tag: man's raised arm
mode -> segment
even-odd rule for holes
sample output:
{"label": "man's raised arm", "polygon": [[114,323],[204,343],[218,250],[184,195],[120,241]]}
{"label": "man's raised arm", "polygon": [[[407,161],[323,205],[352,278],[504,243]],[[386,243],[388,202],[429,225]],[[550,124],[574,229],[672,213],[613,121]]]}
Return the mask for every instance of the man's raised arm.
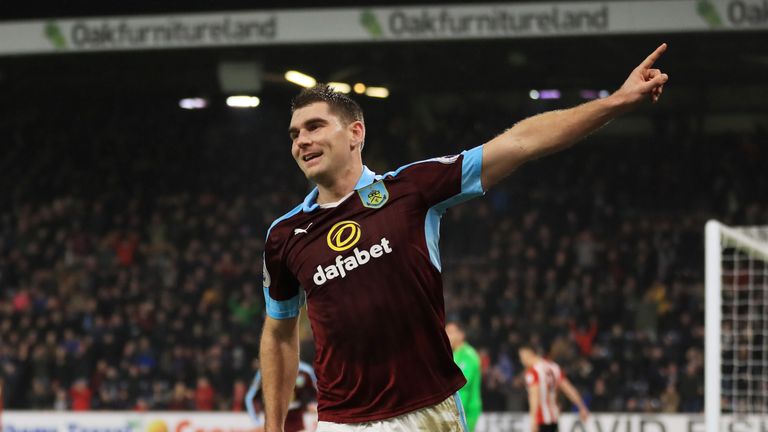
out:
{"label": "man's raised arm", "polygon": [[282,432],[290,401],[294,391],[298,369],[299,354],[298,317],[285,319],[277,319],[266,317],[260,347],[260,363],[262,375],[263,398],[265,407],[265,432]]}
{"label": "man's raised arm", "polygon": [[483,146],[482,174],[481,178],[483,189],[487,190],[528,160],[534,159],[566,148],[595,131],[613,119],[637,106],[645,100],[658,101],[669,76],[652,67],[666,49],[667,45],[662,44],[631,72],[624,84],[615,92],[606,98],[594,100],[569,109],[546,112],[521,121]]}

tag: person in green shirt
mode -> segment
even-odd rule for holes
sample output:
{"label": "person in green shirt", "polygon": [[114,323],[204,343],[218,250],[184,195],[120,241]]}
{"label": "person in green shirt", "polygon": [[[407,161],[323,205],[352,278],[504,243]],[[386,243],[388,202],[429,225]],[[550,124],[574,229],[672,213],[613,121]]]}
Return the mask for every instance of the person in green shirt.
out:
{"label": "person in green shirt", "polygon": [[482,374],[480,364],[480,358],[475,349],[466,342],[466,336],[460,324],[455,322],[449,322],[446,326],[446,330],[453,352],[454,361],[459,367],[466,378],[467,382],[459,391],[459,395],[464,408],[469,429],[470,432],[473,431],[478,420],[482,410],[481,389],[481,382]]}

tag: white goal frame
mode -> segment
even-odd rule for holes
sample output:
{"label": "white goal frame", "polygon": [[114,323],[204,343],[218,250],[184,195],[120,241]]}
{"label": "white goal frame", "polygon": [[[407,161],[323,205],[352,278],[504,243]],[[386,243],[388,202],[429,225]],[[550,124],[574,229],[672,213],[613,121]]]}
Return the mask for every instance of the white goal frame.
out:
{"label": "white goal frame", "polygon": [[722,302],[722,246],[734,247],[750,254],[759,256],[768,262],[768,245],[754,239],[744,234],[737,228],[727,226],[715,220],[711,220],[706,223],[705,234],[705,356],[705,420],[707,432],[720,432],[722,412],[722,354],[721,350]]}

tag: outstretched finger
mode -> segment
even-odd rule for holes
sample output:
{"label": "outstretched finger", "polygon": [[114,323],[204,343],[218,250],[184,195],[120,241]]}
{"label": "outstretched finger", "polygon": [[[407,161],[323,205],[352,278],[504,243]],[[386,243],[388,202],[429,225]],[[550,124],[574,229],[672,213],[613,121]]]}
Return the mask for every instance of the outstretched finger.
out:
{"label": "outstretched finger", "polygon": [[651,67],[661,56],[665,51],[667,47],[667,43],[662,43],[659,47],[644,60],[639,66],[643,69],[647,69]]}

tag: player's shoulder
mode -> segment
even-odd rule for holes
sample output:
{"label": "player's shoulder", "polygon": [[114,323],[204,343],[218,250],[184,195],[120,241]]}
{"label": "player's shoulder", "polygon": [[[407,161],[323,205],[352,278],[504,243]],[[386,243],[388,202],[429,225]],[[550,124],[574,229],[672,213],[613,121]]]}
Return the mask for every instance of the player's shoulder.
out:
{"label": "player's shoulder", "polygon": [[545,361],[544,359],[546,366],[554,370],[558,371],[560,370],[560,366],[554,361],[549,359],[546,359]]}
{"label": "player's shoulder", "polygon": [[550,363],[547,359],[541,359],[534,363],[530,369],[536,374],[539,375],[546,375],[548,370],[551,370]]}
{"label": "player's shoulder", "polygon": [[563,375],[563,372],[561,367],[560,366],[560,365],[553,361],[550,361],[549,366],[550,364],[550,367],[553,371],[555,375],[559,377]]}
{"label": "player's shoulder", "polygon": [[265,243],[272,243],[288,237],[284,232],[289,232],[292,225],[293,227],[292,221],[301,217],[303,204],[302,202],[295,207],[273,221],[267,231]]}
{"label": "player's shoulder", "polygon": [[476,349],[474,347],[467,343],[464,344],[465,350],[469,356],[475,360],[479,361],[480,360],[480,356]]}
{"label": "player's shoulder", "polygon": [[525,380],[527,385],[531,385],[536,383],[538,379],[538,374],[534,367],[530,367],[525,370],[524,376],[525,374]]}
{"label": "player's shoulder", "polygon": [[406,164],[396,169],[377,176],[378,179],[384,179],[382,180],[392,179],[405,176],[414,171],[427,169],[426,170],[439,168],[446,165],[450,165],[455,163],[462,157],[463,153],[460,154],[443,156],[416,161]]}

